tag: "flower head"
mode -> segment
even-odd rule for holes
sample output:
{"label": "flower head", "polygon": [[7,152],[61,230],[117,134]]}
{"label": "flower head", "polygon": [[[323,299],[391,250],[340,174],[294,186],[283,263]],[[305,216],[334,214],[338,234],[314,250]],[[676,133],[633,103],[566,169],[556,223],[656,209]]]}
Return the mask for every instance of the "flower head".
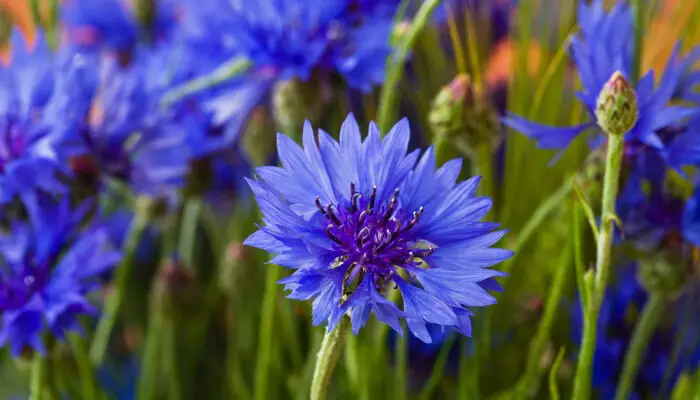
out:
{"label": "flower head", "polygon": [[[581,30],[581,37],[571,38],[571,53],[583,86],[583,91],[576,94],[588,111],[589,121],[573,127],[559,127],[547,126],[535,123],[518,116],[509,115],[503,123],[537,141],[539,147],[547,149],[562,149],[568,146],[571,141],[584,131],[594,128],[599,132],[609,128],[604,122],[602,126],[596,117],[597,103],[601,95],[606,89],[607,82],[616,76],[625,76],[631,71],[632,54],[630,45],[633,41],[632,17],[630,8],[623,2],[618,3],[609,13],[603,10],[602,0],[594,0],[591,5],[581,3],[578,17]],[[665,149],[657,131],[674,125],[695,114],[696,110],[688,107],[668,105],[678,85],[682,72],[683,63],[678,63],[678,48],[676,48],[668,63],[663,76],[655,89],[653,70],[646,74],[640,79],[634,91],[636,99],[637,118],[628,117],[624,125],[629,128],[625,137],[625,141],[637,141],[662,153]],[[628,90],[627,98],[632,97],[632,91]]]}
{"label": "flower head", "polygon": [[78,320],[79,315],[96,313],[95,308],[88,302],[86,295],[96,287],[96,278],[111,268],[120,259],[120,254],[112,248],[107,231],[96,224],[85,230],[80,229],[86,215],[87,208],[71,209],[70,200],[66,198],[59,202],[32,197],[25,201],[30,221],[13,223],[11,230],[0,238],[0,254],[2,258],[0,269],[0,312],[2,316],[2,325],[0,329],[0,345],[9,345],[13,355],[18,356],[26,347],[44,353],[41,335],[48,331],[60,340],[67,331],[79,329]]}
{"label": "flower head", "polygon": [[86,106],[77,107],[72,103],[64,103],[65,113],[77,116],[66,123],[55,139],[56,152],[64,160],[82,160],[80,165],[97,170],[96,175],[125,182],[140,194],[170,196],[185,183],[190,161],[216,151],[231,142],[231,138],[221,132],[199,98],[189,98],[185,101],[165,106],[163,100],[167,91],[191,76],[193,65],[182,60],[187,56],[175,41],[147,49],[136,48],[131,65],[123,66],[111,58],[93,54],[79,53],[74,54],[74,68],[77,72],[73,87],[82,87],[90,100]]}
{"label": "flower head", "polygon": [[39,189],[50,192],[63,192],[65,187],[55,178],[60,166],[53,160],[47,138],[59,121],[58,117],[49,112],[58,95],[56,88],[59,73],[58,62],[51,53],[43,36],[38,34],[33,48],[29,48],[18,31],[14,31],[12,38],[12,51],[9,65],[0,67],[0,202],[4,203],[10,201],[15,195],[30,192]]}
{"label": "flower head", "polygon": [[[504,274],[486,268],[511,256],[511,251],[489,248],[503,236],[504,231],[493,231],[499,225],[480,221],[491,207],[491,199],[475,196],[479,177],[455,184],[461,165],[461,160],[451,160],[436,171],[434,153],[431,147],[421,157],[417,151],[406,154],[410,133],[406,120],[401,121],[382,140],[375,124],[370,124],[368,137],[362,142],[356,121],[350,115],[342,125],[339,143],[321,130],[318,135],[318,145],[310,124],[304,125],[302,149],[286,136],[278,135],[278,154],[283,167],[262,167],[255,170],[259,179],[249,181],[264,216],[265,225],[247,239],[245,244],[275,253],[273,262],[294,269],[295,273],[282,281],[291,292],[289,298],[306,300],[313,298],[313,320],[316,325],[327,320],[331,329],[346,312],[350,313],[354,333],[358,332],[373,310],[379,320],[400,331],[399,318],[404,316],[412,333],[426,342],[431,340],[426,328],[426,322],[453,327],[464,334],[470,335],[469,307],[491,305],[496,301],[486,290],[501,289],[493,278]],[[403,298],[403,311],[384,297],[391,290],[398,290]]]}
{"label": "flower head", "polygon": [[[61,8],[62,22],[66,28],[68,41],[73,45],[83,50],[91,51],[98,50],[105,50],[117,53],[129,52],[136,46],[142,33],[139,28],[139,23],[149,24],[149,34],[153,39],[164,36],[176,24],[176,2],[169,0],[96,0],[67,0],[62,3]],[[148,20],[138,21],[138,14],[144,14],[142,19]],[[148,6],[157,8],[149,11]]]}

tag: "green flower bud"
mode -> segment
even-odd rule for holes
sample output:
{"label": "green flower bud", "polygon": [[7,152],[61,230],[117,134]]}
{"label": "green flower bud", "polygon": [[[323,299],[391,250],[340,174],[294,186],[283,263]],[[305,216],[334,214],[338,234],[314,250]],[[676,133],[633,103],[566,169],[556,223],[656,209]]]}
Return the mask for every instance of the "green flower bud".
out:
{"label": "green flower bud", "polygon": [[226,248],[224,256],[224,261],[220,269],[219,281],[222,291],[228,295],[232,295],[236,292],[238,287],[246,273],[246,268],[250,262],[250,253],[248,248],[239,242],[231,242]]}
{"label": "green flower bud", "polygon": [[639,279],[644,287],[650,292],[662,294],[669,297],[674,297],[681,293],[692,277],[692,265],[690,261],[684,257],[682,252],[677,247],[676,251],[665,250],[652,254],[648,258],[640,260]]}
{"label": "green flower bud", "polygon": [[197,311],[200,298],[200,293],[197,276],[194,270],[183,266],[179,263],[171,260],[163,263],[157,274],[154,287],[155,303],[160,311],[168,318],[177,319]]}
{"label": "green flower bud", "polygon": [[243,151],[247,159],[254,165],[263,165],[267,163],[275,150],[276,144],[276,139],[275,130],[270,121],[263,107],[258,107],[251,112],[247,124],[242,140],[242,145]]}
{"label": "green flower bud", "polygon": [[595,113],[598,125],[608,134],[613,135],[623,135],[630,131],[636,123],[638,118],[638,111],[636,94],[634,89],[620,72],[616,71],[604,85],[598,97]]}
{"label": "green flower bud", "polygon": [[137,19],[146,30],[149,31],[156,17],[156,0],[134,0],[134,9],[135,15]]}
{"label": "green flower bud", "polygon": [[295,139],[301,138],[303,124],[305,120],[315,120],[320,110],[320,104],[323,103],[317,99],[321,97],[315,92],[318,88],[314,88],[313,81],[304,82],[296,78],[277,83],[273,89],[272,99],[274,120],[278,126],[279,131]]}
{"label": "green flower bud", "polygon": [[497,112],[481,90],[473,85],[469,75],[461,74],[456,77],[446,86],[442,88],[434,100],[428,118],[433,133],[437,136],[441,135],[455,139],[464,144],[463,148],[468,151],[472,151],[485,144],[494,150],[501,142],[500,125]]}

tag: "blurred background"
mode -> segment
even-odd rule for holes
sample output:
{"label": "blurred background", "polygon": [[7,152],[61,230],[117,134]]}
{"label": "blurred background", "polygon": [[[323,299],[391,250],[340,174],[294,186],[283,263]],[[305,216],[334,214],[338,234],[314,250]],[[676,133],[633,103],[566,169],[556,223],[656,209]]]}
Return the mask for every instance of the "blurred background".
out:
{"label": "blurred background", "polygon": [[[331,399],[462,399],[553,398],[552,384],[564,399],[570,394],[581,327],[574,263],[585,268],[595,261],[595,246],[580,204],[581,198],[598,205],[602,173],[587,138],[578,138],[562,152],[538,148],[532,139],[504,127],[500,119],[507,111],[541,123],[570,126],[586,120],[586,111],[573,94],[581,85],[568,52],[569,38],[577,33],[578,0],[446,0],[439,3],[421,30],[412,31],[421,1],[350,2],[359,15],[345,32],[335,32],[313,12],[298,20],[284,18],[299,3],[313,11],[333,8],[319,1],[109,0],[1,0],[0,5],[0,37],[5,68],[31,71],[25,53],[44,41],[57,60],[51,67],[61,71],[65,51],[81,54],[81,64],[98,72],[75,72],[125,92],[89,103],[90,125],[111,132],[110,121],[144,124],[129,131],[154,129],[176,149],[187,149],[187,173],[177,179],[154,179],[156,169],[179,158],[181,152],[157,153],[122,141],[121,156],[128,160],[128,176],[98,157],[71,155],[67,167],[73,174],[71,192],[77,200],[95,197],[117,246],[127,246],[131,221],[149,216],[130,260],[129,274],[102,275],[103,286],[89,297],[97,305],[118,291],[122,300],[109,329],[100,331],[104,313],[80,319],[84,338],[58,343],[51,348],[51,375],[64,398],[163,399],[305,399],[324,327],[311,325],[311,302],[285,300],[283,288],[275,282],[290,272],[268,263],[271,256],[242,244],[259,219],[256,204],[243,180],[256,166],[276,164],[275,132],[283,132],[298,140],[304,118],[337,138],[342,121],[351,111],[363,130],[373,120],[384,130],[403,116],[411,122],[411,148],[426,148],[439,136],[450,138],[445,159],[464,158],[462,178],[482,174],[482,193],[495,199],[488,217],[510,231],[498,246],[516,251],[515,257],[495,267],[508,273],[496,305],[476,311],[471,339],[437,326],[430,330],[433,343],[426,344],[408,334],[398,337],[372,318],[358,336],[350,336],[333,377]],[[700,2],[689,0],[649,0],[641,71],[653,69],[660,78],[675,44],[682,40],[682,54],[700,42]],[[635,320],[644,301],[628,300],[644,292],[626,266],[645,258],[631,249],[616,262],[615,279],[624,280],[621,324],[608,327],[620,349],[595,367],[594,380],[599,398],[606,398],[597,374],[616,376]],[[668,348],[657,379],[638,383],[639,399],[666,398],[688,399],[696,368],[680,371],[673,361],[673,344],[662,342],[653,346]],[[27,398],[30,353],[16,357],[0,349],[0,399]],[[399,42],[417,33],[400,78],[386,95],[386,62]],[[95,362],[98,393],[87,397],[81,382],[88,356]],[[176,105],[166,120],[156,118],[152,99]],[[318,43],[343,34],[344,44],[331,49]],[[240,42],[249,43],[248,61],[236,57]],[[58,89],[68,93],[81,89],[79,78]],[[680,330],[699,341],[699,331],[690,323]],[[259,49],[278,45],[283,49],[267,53]],[[67,121],[71,115],[59,113],[57,120]],[[661,253],[656,244],[646,250]],[[35,79],[18,73],[19,79]]]}

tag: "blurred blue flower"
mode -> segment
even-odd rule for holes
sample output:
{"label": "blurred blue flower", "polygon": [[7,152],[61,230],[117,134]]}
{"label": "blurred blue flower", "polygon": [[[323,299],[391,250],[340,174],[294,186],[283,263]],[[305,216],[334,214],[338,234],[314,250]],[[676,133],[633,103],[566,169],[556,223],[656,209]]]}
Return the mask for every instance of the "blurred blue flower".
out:
{"label": "blurred blue flower", "polygon": [[56,175],[61,169],[54,159],[47,138],[59,121],[58,116],[48,112],[57,96],[56,82],[59,74],[58,61],[52,54],[42,33],[38,33],[34,47],[30,49],[19,32],[15,30],[11,38],[12,51],[10,65],[0,67],[0,131],[2,135],[0,142],[0,203],[5,203],[13,199],[15,195],[27,193],[39,189],[51,192],[64,192],[65,188],[57,179]]}
{"label": "blurred blue flower", "polygon": [[86,229],[81,230],[88,208],[84,206],[77,209],[71,209],[69,198],[58,202],[33,196],[25,198],[25,204],[29,217],[29,222],[12,221],[11,231],[0,237],[0,252],[2,259],[0,270],[0,311],[2,315],[2,326],[0,330],[0,345],[8,345],[15,358],[27,347],[43,354],[45,350],[42,340],[42,334],[47,331],[60,340],[68,330],[80,330],[78,316],[96,313],[96,309],[86,299],[88,293],[97,288],[97,277],[114,266],[121,256],[110,243],[107,231],[95,224]]}
{"label": "blurred blue flower", "polygon": [[251,70],[244,76],[227,83],[227,89],[220,97],[212,99],[211,104],[216,109],[217,120],[226,121],[235,116],[242,118],[267,95],[275,82],[298,78],[306,82],[315,74],[325,79],[332,75],[341,75],[351,88],[366,91],[383,82],[386,60],[391,51],[390,39],[396,7],[391,6],[392,1],[373,2],[350,0],[329,1],[313,0],[246,0],[231,2],[224,0],[205,0],[189,3],[183,23],[183,31],[202,63],[209,64],[208,71],[201,71],[204,76],[235,57],[244,57],[252,62]]}
{"label": "blurred blue flower", "polygon": [[[119,0],[64,0],[61,5],[61,20],[66,29],[69,43],[84,51],[106,50],[117,53],[129,52],[136,46],[142,34],[139,28],[139,22],[129,1]],[[177,1],[171,0],[152,1],[152,5],[156,8],[153,15],[154,19],[149,33],[151,39],[156,39],[164,36],[172,30],[177,21]]]}
{"label": "blurred blue flower", "polygon": [[[627,349],[630,343],[638,313],[642,310],[648,298],[647,294],[636,277],[638,267],[634,264],[620,266],[618,280],[607,289],[598,317],[596,349],[593,368],[593,386],[598,392],[601,399],[613,399]],[[669,393],[683,370],[695,370],[700,362],[700,346],[696,342],[695,327],[683,325],[685,321],[682,313],[689,311],[686,307],[691,306],[697,311],[697,304],[691,304],[684,298],[672,304],[676,321],[670,326],[662,325],[654,334],[646,350],[634,388],[633,399],[654,398],[668,398]],[[572,314],[572,326],[573,340],[579,344],[582,338],[583,318],[579,300]],[[689,339],[677,334],[689,328]],[[682,360],[676,359],[679,355]]]}
{"label": "blurred blue flower", "polygon": [[[618,2],[609,13],[604,11],[602,0],[595,0],[589,5],[582,1],[579,8],[578,19],[582,36],[571,38],[571,53],[583,86],[583,92],[577,92],[577,96],[587,109],[590,122],[571,127],[558,127],[541,125],[511,114],[503,120],[506,125],[537,141],[538,147],[548,149],[565,149],[571,141],[584,131],[593,128],[600,132],[596,122],[595,112],[597,99],[605,84],[617,70],[627,77],[631,71],[633,34],[631,10],[625,2]],[[656,131],[672,126],[697,113],[695,109],[682,106],[667,106],[677,88],[683,71],[683,63],[678,62],[678,47],[669,60],[663,76],[655,89],[654,86],[654,74],[652,70],[641,78],[636,88],[638,119],[635,125],[625,136],[626,141],[638,141],[665,154],[665,148]],[[593,144],[600,144],[600,136]]]}
{"label": "blurred blue flower", "polygon": [[56,153],[64,160],[88,160],[73,165],[94,170],[93,174],[127,182],[139,194],[172,196],[185,182],[191,161],[226,147],[234,138],[215,129],[213,117],[201,99],[192,97],[167,106],[162,102],[167,91],[191,77],[196,66],[189,63],[191,56],[185,52],[187,48],[175,40],[154,47],[134,49],[132,64],[121,66],[117,60],[93,54],[76,52],[73,58],[74,79],[71,89],[81,88],[92,101],[86,106],[65,101],[63,114],[77,116],[68,120],[55,138]]}
{"label": "blurred blue flower", "polygon": [[[399,318],[405,317],[410,331],[425,342],[432,341],[425,323],[449,326],[468,336],[471,330],[468,307],[492,305],[496,301],[487,291],[501,288],[493,278],[504,274],[486,268],[512,256],[510,251],[490,247],[504,235],[505,231],[493,231],[499,225],[480,221],[491,207],[491,199],[474,196],[479,177],[455,184],[462,160],[452,160],[436,171],[434,150],[430,148],[419,158],[418,150],[407,154],[410,131],[406,120],[399,122],[382,141],[376,125],[370,124],[368,137],[362,142],[358,126],[351,114],[342,125],[338,143],[322,130],[318,135],[318,146],[310,124],[306,124],[303,131],[303,149],[286,136],[278,134],[278,152],[282,167],[261,167],[256,170],[259,180],[248,180],[264,216],[265,225],[247,239],[244,244],[275,253],[273,262],[296,270],[291,276],[281,281],[290,292],[289,298],[305,300],[313,298],[313,324],[327,322],[331,330],[346,312],[350,312],[354,333],[358,332],[373,310],[378,319],[401,333]],[[403,297],[403,311],[383,297],[384,292],[393,288],[400,291]]]}

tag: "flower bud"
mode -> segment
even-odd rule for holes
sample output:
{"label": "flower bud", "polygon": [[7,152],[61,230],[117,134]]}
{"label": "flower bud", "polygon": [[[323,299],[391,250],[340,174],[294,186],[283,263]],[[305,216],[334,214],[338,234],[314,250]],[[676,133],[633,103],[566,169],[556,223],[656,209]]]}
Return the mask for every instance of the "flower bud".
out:
{"label": "flower bud", "polygon": [[274,120],[278,126],[279,131],[295,139],[300,139],[301,137],[303,123],[307,119],[314,121],[320,110],[319,105],[322,102],[314,102],[315,98],[313,81],[305,82],[295,78],[285,81],[278,82],[273,89],[272,99]]}
{"label": "flower bud", "polygon": [[156,4],[156,0],[134,0],[134,12],[137,19],[148,31],[152,25],[156,17],[157,8]]}
{"label": "flower bud", "polygon": [[199,303],[200,293],[197,276],[193,269],[186,268],[174,259],[163,263],[157,274],[154,289],[155,300],[159,310],[168,318],[177,319],[185,315],[195,312]]}
{"label": "flower bud", "polygon": [[679,248],[674,248],[675,251],[663,250],[648,257],[640,261],[639,276],[640,281],[647,291],[673,297],[681,293],[687,284],[691,280],[692,270],[692,265],[683,255]]}
{"label": "flower bud", "polygon": [[276,144],[276,137],[274,127],[272,127],[264,108],[258,107],[251,112],[242,140],[242,145],[243,151],[248,160],[254,165],[263,165],[269,162],[271,157],[274,153]]}
{"label": "flower bud", "polygon": [[443,87],[434,100],[428,117],[431,128],[436,136],[441,135],[463,141],[467,150],[473,150],[480,146],[485,144],[492,149],[496,148],[500,142],[500,125],[497,112],[481,90],[473,85],[469,76],[465,74],[460,74],[451,81],[447,86]]}
{"label": "flower bud", "polygon": [[250,260],[249,257],[249,249],[239,242],[231,242],[226,248],[224,256],[224,261],[220,270],[220,286],[223,292],[228,295],[236,292],[237,287],[245,273],[246,266]]}
{"label": "flower bud", "polygon": [[623,135],[630,131],[636,123],[638,118],[638,111],[636,94],[634,89],[620,72],[616,71],[604,85],[598,97],[595,112],[597,122],[604,132],[611,135]]}

